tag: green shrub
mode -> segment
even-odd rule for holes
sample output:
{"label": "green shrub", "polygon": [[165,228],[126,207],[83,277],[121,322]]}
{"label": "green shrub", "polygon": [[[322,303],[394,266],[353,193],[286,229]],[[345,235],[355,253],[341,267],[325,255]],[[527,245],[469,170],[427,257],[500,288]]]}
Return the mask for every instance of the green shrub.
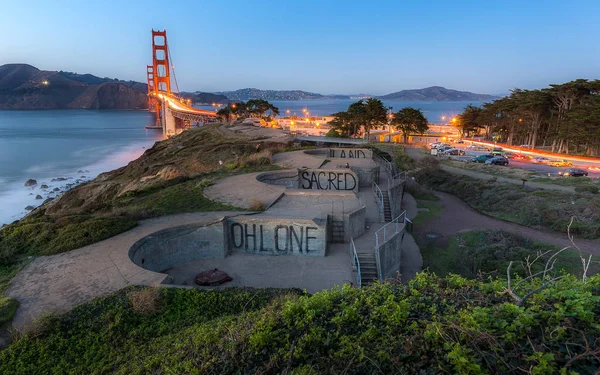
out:
{"label": "green shrub", "polygon": [[[295,291],[229,289],[222,291],[164,288],[160,310],[149,314],[134,312],[128,299],[128,289],[78,307],[66,315],[46,319],[36,336],[26,335],[0,353],[0,373],[42,374],[47,373],[79,374],[98,373],[142,374],[149,373],[181,374],[302,373],[388,374],[483,373],[502,374],[521,373],[523,368],[532,373],[568,373],[591,374],[599,369],[595,355],[584,355],[586,349],[595,350],[600,332],[600,277],[591,277],[586,284],[569,275],[533,295],[523,307],[518,307],[506,293],[502,293],[506,285],[501,279],[483,283],[453,275],[443,278],[423,272],[407,284],[378,284],[360,290],[345,286],[309,296]],[[537,279],[527,285],[519,293],[539,286],[543,280]]]}
{"label": "green shrub", "polygon": [[599,193],[599,189],[598,186],[593,186],[586,185],[582,186],[577,186],[575,187],[575,191],[581,193],[588,192],[593,194],[597,194]]}
{"label": "green shrub", "polygon": [[11,322],[19,306],[19,302],[13,298],[5,297],[0,297],[0,328],[5,324]]}

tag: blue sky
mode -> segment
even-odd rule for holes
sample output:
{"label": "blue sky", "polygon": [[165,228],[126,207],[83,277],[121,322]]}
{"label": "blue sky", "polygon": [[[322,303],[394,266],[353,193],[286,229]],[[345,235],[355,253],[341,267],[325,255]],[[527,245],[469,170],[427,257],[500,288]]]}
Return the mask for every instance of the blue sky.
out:
{"label": "blue sky", "polygon": [[151,29],[166,29],[180,90],[222,91],[250,87],[269,89],[297,89],[325,93],[359,93],[382,94],[400,90],[436,85],[482,93],[504,93],[514,87],[537,88],[578,78],[600,78],[600,29],[597,25],[600,14],[600,1],[499,1],[426,1],[335,1],[317,0],[293,1],[224,0],[202,1],[78,0],[34,1],[0,0],[3,4],[0,17],[3,33],[0,43],[0,64],[18,62],[28,63],[44,70],[60,70],[145,81],[145,66],[151,62]]}

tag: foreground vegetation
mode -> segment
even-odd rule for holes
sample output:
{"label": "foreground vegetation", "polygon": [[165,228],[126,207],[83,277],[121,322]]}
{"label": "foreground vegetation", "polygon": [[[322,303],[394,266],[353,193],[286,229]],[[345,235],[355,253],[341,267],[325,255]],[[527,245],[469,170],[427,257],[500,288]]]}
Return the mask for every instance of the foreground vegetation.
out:
{"label": "foreground vegetation", "polygon": [[[540,254],[544,254],[533,268],[538,272],[550,257],[559,250],[554,246],[533,241],[517,235],[501,231],[491,230],[476,230],[458,233],[450,238],[440,241],[419,239],[419,245],[423,259],[423,268],[441,276],[456,274],[472,279],[490,276],[503,277],[510,261],[521,260],[515,264],[514,269],[522,273],[525,271],[527,256],[531,261]],[[576,250],[569,249],[562,252],[557,256],[557,262],[555,268],[574,275],[578,277],[582,277],[583,270],[580,256]],[[597,260],[593,260],[587,274],[595,274],[600,272],[600,264]]]}
{"label": "foreground vegetation", "polygon": [[[523,307],[516,306],[504,292],[505,282],[499,279],[481,283],[454,275],[442,278],[423,272],[407,285],[385,283],[362,289],[354,289],[348,286],[310,296],[296,291],[230,289],[218,292],[166,288],[158,291],[127,289],[76,308],[66,315],[44,319],[34,333],[22,337],[0,354],[0,373],[23,374],[66,374],[99,373],[134,374],[151,373],[199,373],[222,374],[245,373],[285,373],[306,374],[329,373],[365,374],[374,373],[454,373],[475,374],[488,373],[521,374],[525,368],[530,374],[590,374],[598,370],[600,328],[597,323],[600,318],[600,277],[591,277],[585,285],[570,275],[532,296]],[[535,280],[532,284],[526,283],[525,290],[538,286],[542,280]]]}
{"label": "foreground vegetation", "polygon": [[[429,165],[412,172],[417,182],[429,188],[453,194],[480,212],[509,221],[531,227],[535,227],[564,233],[572,216],[574,221],[571,227],[571,233],[590,239],[600,238],[600,197],[592,192],[583,192],[573,193],[550,190],[535,189],[525,186],[501,183],[494,180],[481,180],[462,175],[454,175],[435,167],[434,162]],[[428,162],[426,158],[421,164]]]}

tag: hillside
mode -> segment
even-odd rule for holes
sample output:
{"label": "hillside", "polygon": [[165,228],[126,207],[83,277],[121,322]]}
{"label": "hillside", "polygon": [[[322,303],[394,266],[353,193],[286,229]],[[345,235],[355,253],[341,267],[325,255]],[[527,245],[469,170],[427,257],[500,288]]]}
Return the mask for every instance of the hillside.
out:
{"label": "hillside", "polygon": [[380,99],[385,100],[414,101],[483,101],[497,99],[494,96],[485,94],[476,94],[471,92],[448,89],[438,86],[434,86],[421,89],[404,90],[377,97]]}
{"label": "hillside", "polygon": [[114,79],[97,77],[90,74],[81,75],[76,73],[39,70],[31,65],[23,64],[8,64],[0,66],[0,109],[63,109],[70,108],[93,109],[147,109],[146,84],[132,81],[121,81]]}
{"label": "hillside", "polygon": [[349,99],[349,97],[344,95],[334,95],[330,96],[298,90],[264,90],[252,88],[239,89],[241,90],[221,92],[217,93],[224,95],[231,100],[246,100],[253,99],[276,100],[307,100],[330,99]]}
{"label": "hillside", "polygon": [[222,103],[229,103],[229,100],[227,96],[220,94],[209,93],[196,91],[197,92],[181,92],[180,94],[182,98],[188,99],[192,99],[193,103],[201,104]]}

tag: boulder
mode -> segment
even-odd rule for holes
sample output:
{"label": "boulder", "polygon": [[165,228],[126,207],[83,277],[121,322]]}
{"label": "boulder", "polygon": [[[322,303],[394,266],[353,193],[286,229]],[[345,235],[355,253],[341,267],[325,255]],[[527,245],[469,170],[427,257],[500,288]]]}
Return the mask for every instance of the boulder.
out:
{"label": "boulder", "polygon": [[40,200],[44,198],[40,195],[38,195],[34,198],[37,200]]}
{"label": "boulder", "polygon": [[39,187],[42,189],[48,189],[49,186],[45,184],[43,184]]}
{"label": "boulder", "polygon": [[24,186],[28,187],[37,185],[37,181],[33,179],[28,179],[24,184]]}
{"label": "boulder", "polygon": [[33,206],[29,205],[25,207],[25,210],[30,211],[34,210],[36,208]]}
{"label": "boulder", "polygon": [[57,192],[61,190],[57,187],[53,189],[53,192]]}

